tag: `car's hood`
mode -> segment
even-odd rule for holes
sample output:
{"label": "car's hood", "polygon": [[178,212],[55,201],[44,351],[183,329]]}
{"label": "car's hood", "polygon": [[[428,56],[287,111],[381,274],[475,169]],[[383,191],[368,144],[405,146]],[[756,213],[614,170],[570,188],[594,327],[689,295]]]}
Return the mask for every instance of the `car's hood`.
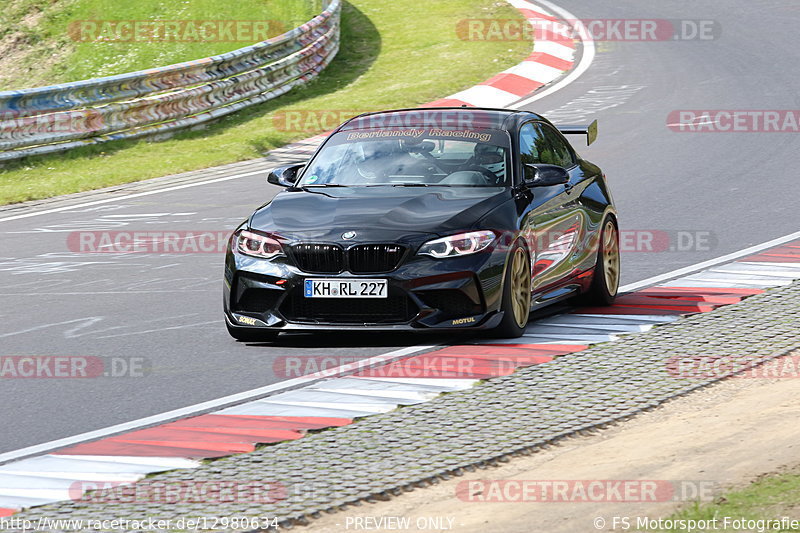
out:
{"label": "car's hood", "polygon": [[475,222],[492,209],[511,198],[510,191],[505,188],[475,187],[436,187],[426,188],[394,187],[370,187],[332,188],[283,191],[254,213],[249,223],[252,229],[279,233],[289,238],[316,239],[336,242],[344,232],[353,231],[357,233],[357,241],[379,240],[415,234],[445,234],[474,227]]}

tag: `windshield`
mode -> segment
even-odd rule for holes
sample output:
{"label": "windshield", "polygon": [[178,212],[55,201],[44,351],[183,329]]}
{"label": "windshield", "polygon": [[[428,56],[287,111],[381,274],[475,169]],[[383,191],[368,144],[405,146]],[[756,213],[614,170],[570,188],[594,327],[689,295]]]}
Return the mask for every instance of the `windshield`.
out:
{"label": "windshield", "polygon": [[509,145],[507,132],[497,130],[445,130],[433,128],[342,131],[331,137],[305,170],[298,187],[346,186],[439,186],[462,187],[495,187],[508,185]]}

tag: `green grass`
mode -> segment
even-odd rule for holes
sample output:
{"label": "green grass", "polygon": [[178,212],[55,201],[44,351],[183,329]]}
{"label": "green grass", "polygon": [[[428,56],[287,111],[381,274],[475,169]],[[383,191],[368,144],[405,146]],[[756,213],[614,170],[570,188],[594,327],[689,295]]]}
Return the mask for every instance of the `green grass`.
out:
{"label": "green grass", "polygon": [[[14,52],[23,55],[0,75],[0,90],[17,89],[113,75],[196,59],[233,50],[253,43],[253,41],[221,42],[202,40],[192,42],[140,39],[133,43],[102,39],[100,24],[92,31],[81,34],[81,21],[146,21],[150,20],[179,21],[251,20],[274,21],[267,36],[271,37],[309,20],[320,7],[321,0],[239,0],[225,4],[223,11],[219,0],[168,1],[160,0],[135,0],[131,1],[109,0],[8,0],[9,4],[0,11],[0,36],[19,40]],[[88,37],[101,37],[89,42]]]}
{"label": "green grass", "polygon": [[[796,471],[763,477],[743,489],[730,492],[712,503],[702,504],[696,503],[669,516],[665,520],[682,520],[709,521],[716,518],[717,530],[738,531],[730,523],[724,528],[726,517],[730,520],[775,520],[785,516],[800,522],[800,474]],[[662,531],[689,533],[689,528],[674,528]],[[788,529],[778,527],[767,531],[774,532],[798,531],[798,529]],[[746,527],[742,530],[752,530]]]}
{"label": "green grass", "polygon": [[320,131],[282,131],[273,125],[273,112],[288,110],[373,110],[414,106],[443,97],[475,84],[517,63],[529,53],[531,42],[484,42],[460,41],[454,30],[459,19],[481,17],[520,18],[519,12],[505,4],[497,4],[491,0],[438,0],[434,2],[388,2],[384,0],[353,0],[343,6],[342,50],[320,78],[277,99],[245,110],[223,119],[201,131],[185,132],[163,142],[121,141],[83,148],[60,155],[44,156],[10,164],[0,172],[0,205],[108,186],[259,157],[269,150]]}

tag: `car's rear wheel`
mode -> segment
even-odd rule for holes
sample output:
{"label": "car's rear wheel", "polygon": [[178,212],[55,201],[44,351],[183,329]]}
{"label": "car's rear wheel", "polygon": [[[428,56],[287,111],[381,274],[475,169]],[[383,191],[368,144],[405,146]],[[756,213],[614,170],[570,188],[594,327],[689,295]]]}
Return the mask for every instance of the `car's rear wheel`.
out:
{"label": "car's rear wheel", "polygon": [[498,337],[515,338],[521,336],[524,332],[529,318],[531,299],[531,276],[530,261],[527,251],[518,241],[511,250],[503,287],[503,296],[501,308],[504,314],[501,323],[492,331],[493,335]]}
{"label": "car's rear wheel", "polygon": [[232,326],[226,322],[226,328],[231,337],[239,341],[246,342],[266,342],[275,340],[278,336],[278,332]]}
{"label": "car's rear wheel", "polygon": [[619,233],[614,219],[609,216],[604,221],[601,231],[597,261],[595,267],[591,287],[581,298],[583,304],[605,306],[613,304],[619,287],[620,275],[620,258]]}

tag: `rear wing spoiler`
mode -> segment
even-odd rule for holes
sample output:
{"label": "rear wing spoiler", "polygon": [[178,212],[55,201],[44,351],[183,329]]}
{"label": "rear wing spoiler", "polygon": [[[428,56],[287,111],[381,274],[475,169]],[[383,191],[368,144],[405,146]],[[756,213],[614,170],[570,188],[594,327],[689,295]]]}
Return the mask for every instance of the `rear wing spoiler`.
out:
{"label": "rear wing spoiler", "polygon": [[592,144],[597,139],[597,120],[593,120],[588,126],[580,125],[556,125],[557,129],[564,135],[586,135],[587,139],[587,146]]}

